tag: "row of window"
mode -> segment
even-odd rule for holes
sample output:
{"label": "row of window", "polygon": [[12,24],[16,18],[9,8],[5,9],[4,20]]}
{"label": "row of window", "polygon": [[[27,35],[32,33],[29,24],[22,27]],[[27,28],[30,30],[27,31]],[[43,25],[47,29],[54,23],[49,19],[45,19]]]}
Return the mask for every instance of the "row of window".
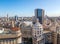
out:
{"label": "row of window", "polygon": [[23,34],[26,35],[30,35],[33,34],[29,31],[24,31]]}
{"label": "row of window", "polygon": [[43,33],[42,31],[33,31],[33,35],[39,35]]}
{"label": "row of window", "polygon": [[13,39],[8,40],[10,39],[6,40],[0,40],[0,44],[17,44],[17,41]]}
{"label": "row of window", "polygon": [[34,27],[36,28],[32,28],[35,29],[42,30],[42,28]]}

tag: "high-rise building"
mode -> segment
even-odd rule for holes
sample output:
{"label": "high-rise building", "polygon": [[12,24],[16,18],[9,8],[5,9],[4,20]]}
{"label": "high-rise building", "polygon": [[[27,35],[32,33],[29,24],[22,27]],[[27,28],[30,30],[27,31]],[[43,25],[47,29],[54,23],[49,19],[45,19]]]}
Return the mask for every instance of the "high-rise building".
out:
{"label": "high-rise building", "polygon": [[9,17],[7,13],[7,21],[9,21]]}
{"label": "high-rise building", "polygon": [[43,23],[44,19],[43,21],[44,17],[44,10],[42,9],[35,9],[35,17],[38,18],[40,23],[43,24]]}
{"label": "high-rise building", "polygon": [[18,20],[18,16],[16,14],[15,19],[16,22]]}

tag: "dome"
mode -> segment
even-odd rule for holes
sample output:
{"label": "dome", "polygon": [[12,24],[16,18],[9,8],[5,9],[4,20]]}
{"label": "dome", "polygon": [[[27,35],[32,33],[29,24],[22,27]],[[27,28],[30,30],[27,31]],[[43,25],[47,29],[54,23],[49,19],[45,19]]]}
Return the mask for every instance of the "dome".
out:
{"label": "dome", "polygon": [[21,22],[20,27],[23,27],[32,26],[32,22],[26,21],[22,23]]}
{"label": "dome", "polygon": [[42,29],[42,25],[38,22],[37,22],[32,26],[37,27],[41,27]]}
{"label": "dome", "polygon": [[25,21],[24,24],[25,22],[26,26],[32,25],[32,22],[30,21]]}
{"label": "dome", "polygon": [[25,23],[21,23],[20,26],[21,28],[26,27],[26,24]]}
{"label": "dome", "polygon": [[22,22],[24,23],[20,24],[20,28],[23,29],[31,29],[32,28],[31,23],[27,22]]}

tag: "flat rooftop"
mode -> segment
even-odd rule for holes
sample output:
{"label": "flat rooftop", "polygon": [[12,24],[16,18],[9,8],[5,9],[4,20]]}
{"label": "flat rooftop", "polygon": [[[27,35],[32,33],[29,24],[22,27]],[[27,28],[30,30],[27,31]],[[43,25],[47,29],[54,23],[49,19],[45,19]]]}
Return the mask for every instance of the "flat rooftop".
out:
{"label": "flat rooftop", "polygon": [[52,31],[48,31],[47,30],[43,31],[44,35],[46,33],[50,33]]}
{"label": "flat rooftop", "polygon": [[0,39],[4,39],[11,38],[16,38],[21,36],[21,34],[0,34]]}

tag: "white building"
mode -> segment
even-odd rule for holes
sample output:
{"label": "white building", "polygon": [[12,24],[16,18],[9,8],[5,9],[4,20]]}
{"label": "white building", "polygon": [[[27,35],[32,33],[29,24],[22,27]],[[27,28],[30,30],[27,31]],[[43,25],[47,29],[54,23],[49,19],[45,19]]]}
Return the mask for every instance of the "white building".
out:
{"label": "white building", "polygon": [[33,24],[32,34],[33,38],[33,44],[44,44],[44,40],[43,33],[43,28],[41,24],[40,25],[38,18],[35,24]]}

